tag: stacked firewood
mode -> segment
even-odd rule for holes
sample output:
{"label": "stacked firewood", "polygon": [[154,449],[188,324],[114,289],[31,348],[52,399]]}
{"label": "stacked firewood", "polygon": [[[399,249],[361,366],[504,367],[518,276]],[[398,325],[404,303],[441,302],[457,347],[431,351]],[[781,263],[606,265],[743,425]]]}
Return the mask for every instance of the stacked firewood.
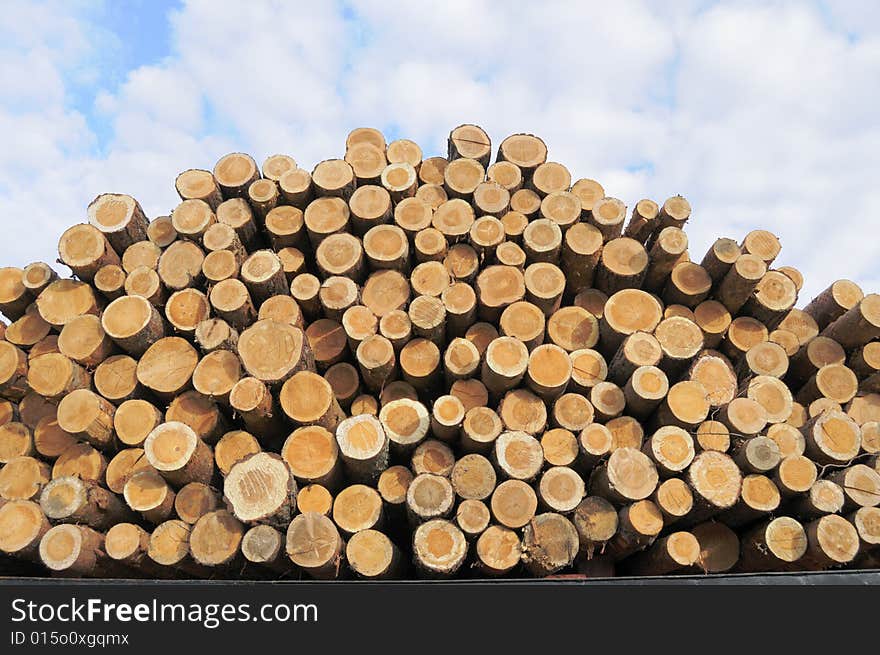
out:
{"label": "stacked firewood", "polygon": [[575,180],[535,135],[517,134],[503,139],[490,166],[490,137],[478,126],[462,125],[450,132],[448,156],[425,158],[417,144],[362,127],[349,133],[344,159],[323,160],[309,173],[287,155],[272,155],[260,167],[246,153],[227,154],[210,170],[186,169],[174,181],[181,201],[169,215],[150,220],[128,194],[103,194],[88,205],[87,220],[61,235],[58,260],[74,273],[67,279],[46,263],[0,269],[0,309],[11,322],[0,329],[0,546],[6,572],[15,560],[64,576],[183,578],[367,578],[604,575],[781,571],[878,566],[880,552],[880,295],[865,295],[854,282],[839,279],[802,309],[794,308],[804,280],[796,268],[776,265],[781,243],[771,232],[757,229],[738,239],[718,238],[705,253],[690,253],[685,227],[692,210],[685,197],[639,201],[630,211],[593,179]]}

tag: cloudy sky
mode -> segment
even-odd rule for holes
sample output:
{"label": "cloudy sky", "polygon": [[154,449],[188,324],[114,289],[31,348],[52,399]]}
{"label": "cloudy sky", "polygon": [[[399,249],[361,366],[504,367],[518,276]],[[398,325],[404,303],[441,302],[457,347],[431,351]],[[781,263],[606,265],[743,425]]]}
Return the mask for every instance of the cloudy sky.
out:
{"label": "cloudy sky", "polygon": [[258,161],[273,153],[291,154],[302,167],[343,154],[345,134],[355,126],[376,126],[390,138],[414,138],[428,155],[444,154],[448,130],[464,121],[482,124],[496,143],[513,132],[537,133],[547,142],[551,159],[567,164],[575,178],[592,177],[631,208],[642,197],[661,200],[680,192],[695,208],[688,227],[692,255],[699,260],[715,236],[739,237],[758,226],[775,231],[784,243],[779,263],[797,266],[808,277],[800,305],[838,276],[855,279],[867,290],[880,291],[880,93],[880,2],[607,2],[393,2],[389,0],[337,2],[171,2],[165,1],[22,3],[5,0],[0,25],[0,264],[22,266],[33,260],[55,261],[57,238],[67,225],[84,221],[87,202],[103,191],[126,192],[138,198],[150,217],[169,213],[177,201],[172,182],[177,173],[189,167],[211,168],[220,155],[237,149],[252,153]]}

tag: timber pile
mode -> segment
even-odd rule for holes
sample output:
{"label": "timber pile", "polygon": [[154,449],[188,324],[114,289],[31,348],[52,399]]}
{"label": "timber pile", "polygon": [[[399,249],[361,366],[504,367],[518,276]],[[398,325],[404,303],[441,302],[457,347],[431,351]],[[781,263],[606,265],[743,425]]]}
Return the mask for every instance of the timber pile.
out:
{"label": "timber pile", "polygon": [[519,133],[503,140],[490,166],[490,139],[480,127],[463,124],[450,133],[448,157],[424,158],[418,145],[363,128],[350,132],[344,158],[322,161],[309,174],[286,155],[271,155],[260,168],[248,154],[226,154],[212,170],[186,169],[174,181],[181,201],[168,215],[150,220],[130,195],[102,194],[88,206],[87,221],[63,232],[58,260],[74,272],[68,280],[45,262],[0,270],[0,309],[11,322],[0,329],[0,545],[5,571],[31,572],[35,562],[57,576],[183,578],[365,578],[665,574],[677,572],[780,571],[877,566],[880,553],[880,297],[840,279],[801,309],[794,308],[803,280],[796,268],[777,265],[780,241],[765,229],[715,241],[705,254],[690,252],[685,228],[692,211],[685,197],[639,201],[631,212],[593,179],[573,179],[538,137]]}

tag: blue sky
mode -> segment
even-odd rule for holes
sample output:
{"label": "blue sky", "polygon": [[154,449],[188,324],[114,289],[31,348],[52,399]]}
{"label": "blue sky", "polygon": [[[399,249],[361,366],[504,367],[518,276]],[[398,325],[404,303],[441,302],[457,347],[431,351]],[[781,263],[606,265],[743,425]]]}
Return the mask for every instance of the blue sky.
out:
{"label": "blue sky", "polygon": [[496,143],[511,132],[532,132],[546,139],[552,159],[567,165],[575,178],[591,176],[631,207],[643,196],[658,200],[682,192],[695,208],[689,229],[691,255],[698,260],[716,236],[739,237],[758,226],[778,233],[784,245],[780,263],[798,266],[807,276],[802,303],[837,277],[851,277],[871,291],[880,288],[877,240],[865,237],[866,224],[876,225],[876,181],[880,175],[880,129],[877,82],[880,77],[880,2],[709,2],[697,0],[525,3],[475,2],[396,3],[385,0],[226,3],[217,1],[31,2],[10,1],[0,18],[0,135],[0,217],[9,238],[0,243],[0,262],[20,266],[35,260],[54,261],[56,239],[67,225],[84,220],[86,204],[101,191],[135,194],[151,217],[169,213],[176,202],[172,180],[185,167],[210,168],[223,153],[243,149],[259,160],[279,151],[292,155],[303,168],[343,154],[345,133],[361,124],[380,127],[388,136],[416,139],[427,155],[443,154],[448,130],[465,121],[482,124]]}

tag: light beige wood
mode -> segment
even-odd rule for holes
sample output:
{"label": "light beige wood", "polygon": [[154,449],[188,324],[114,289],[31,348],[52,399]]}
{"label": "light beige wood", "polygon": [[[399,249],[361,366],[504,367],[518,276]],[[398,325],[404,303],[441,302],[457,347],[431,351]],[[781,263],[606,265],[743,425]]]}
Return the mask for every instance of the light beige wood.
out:
{"label": "light beige wood", "polygon": [[262,451],[260,444],[256,438],[248,432],[241,430],[234,430],[224,434],[214,446],[214,459],[217,468],[225,478],[235,464],[251,455]]}
{"label": "light beige wood", "polygon": [[[296,510],[296,497],[297,489],[293,474],[282,457],[273,453],[260,452],[249,455],[233,465],[225,477],[223,488],[223,496],[235,517],[242,522],[250,524],[265,523],[277,528],[288,526]],[[259,493],[254,493],[253,489],[260,489]]]}

